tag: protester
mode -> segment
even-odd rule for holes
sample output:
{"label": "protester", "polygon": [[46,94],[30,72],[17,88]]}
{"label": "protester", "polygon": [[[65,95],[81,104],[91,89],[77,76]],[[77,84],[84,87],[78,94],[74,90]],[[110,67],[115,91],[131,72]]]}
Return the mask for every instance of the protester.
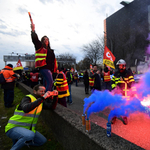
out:
{"label": "protester", "polygon": [[87,70],[86,70],[83,76],[84,83],[85,89],[85,94],[89,94],[89,76]]}
{"label": "protester", "polygon": [[89,77],[89,82],[90,90],[92,90],[94,85],[95,78],[92,76],[96,73],[97,69],[97,66],[95,64],[92,68],[94,69],[91,69]]}
{"label": "protester", "polygon": [[67,102],[70,104],[74,103],[72,101],[71,89],[71,86],[73,82],[72,74],[71,73],[69,68],[66,72],[66,77],[69,89],[69,93],[71,94],[67,97]]}
{"label": "protester", "polygon": [[25,72],[23,72],[22,75],[22,82],[27,85],[27,76]]}
{"label": "protester", "polygon": [[105,91],[106,89],[110,91],[111,91],[111,76],[110,78],[111,72],[107,69],[109,68],[105,66],[103,75],[104,81]]}
{"label": "protester", "polygon": [[69,90],[69,89],[66,77],[63,71],[65,69],[63,67],[58,69],[58,73],[56,78],[56,82],[54,83],[54,87],[55,85],[58,92],[58,103],[59,103],[65,107],[67,107],[66,98],[67,97],[70,95]]}
{"label": "protester", "polygon": [[49,39],[47,36],[43,36],[41,40],[41,42],[38,38],[37,34],[35,32],[35,25],[31,23],[31,29],[32,29],[31,33],[32,41],[35,47],[36,52],[35,57],[35,68],[39,68],[39,71],[43,77],[43,83],[46,88],[46,91],[50,91],[52,90],[53,80],[52,73],[56,72],[57,70],[57,62],[55,56],[54,51],[55,50],[51,49]]}
{"label": "protester", "polygon": [[93,83],[89,85],[93,85],[91,87],[91,91],[96,90],[94,89],[101,91],[101,74],[100,70],[97,70],[97,65],[94,65],[93,68],[94,69],[90,72],[89,83]]}
{"label": "protester", "polygon": [[[129,100],[130,98],[128,93],[131,91],[134,93],[136,90],[135,86],[134,88],[134,82],[135,84],[134,78],[132,72],[126,69],[126,64],[125,60],[121,59],[117,62],[116,66],[117,65],[118,70],[115,72],[113,77],[112,78],[112,85],[111,83],[112,89],[114,91],[111,91],[115,94],[122,94],[123,96],[124,97]],[[127,116],[122,116],[123,122],[126,126],[128,123]],[[111,123],[114,124],[116,120],[116,116],[115,115],[112,119]]]}
{"label": "protester", "polygon": [[102,87],[101,89],[101,74],[100,70],[97,70],[97,71],[93,76],[95,79],[94,83],[93,90],[97,90],[101,91]]}
{"label": "protester", "polygon": [[26,95],[22,100],[20,104],[17,105],[13,116],[9,119],[8,123],[5,127],[5,131],[7,136],[12,139],[13,143],[11,150],[18,150],[22,148],[22,147],[26,145],[29,146],[29,145],[36,146],[40,146],[44,144],[47,141],[45,137],[35,129],[36,123],[37,125],[38,118],[42,110],[42,107],[46,109],[55,109],[58,101],[57,96],[58,92],[56,91],[54,91],[54,97],[52,101],[51,99],[51,103],[46,101],[46,99],[53,95],[50,93],[52,92],[48,91],[45,94],[45,87],[42,85],[36,85],[33,89],[33,94]]}
{"label": "protester", "polygon": [[78,85],[78,75],[77,71],[75,71],[74,76],[74,80],[76,84],[77,87]]}
{"label": "protester", "polygon": [[30,75],[31,87],[32,88],[36,85],[38,84],[39,74],[39,73],[34,70],[35,71],[30,72]]}
{"label": "protester", "polygon": [[1,85],[1,88],[4,89],[4,105],[6,108],[13,107],[13,104],[12,106],[14,99],[14,91],[15,83],[15,79],[20,77],[20,76],[19,74],[15,74],[13,70],[13,65],[11,64],[7,64],[4,69],[1,70],[1,72],[3,75],[6,81],[6,82]]}

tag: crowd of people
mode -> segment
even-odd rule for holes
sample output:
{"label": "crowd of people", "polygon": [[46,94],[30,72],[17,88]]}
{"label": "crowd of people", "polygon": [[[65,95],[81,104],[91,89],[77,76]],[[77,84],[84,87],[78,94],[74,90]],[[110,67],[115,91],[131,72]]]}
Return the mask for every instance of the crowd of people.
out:
{"label": "crowd of people", "polygon": [[[37,112],[38,107],[43,105],[43,108],[55,109],[58,101],[62,106],[67,107],[67,104],[72,104],[71,86],[74,82],[75,87],[76,85],[77,87],[79,82],[83,82],[85,89],[85,94],[91,94],[95,90],[101,91],[104,90],[115,91],[114,89],[120,88],[122,92],[121,94],[127,97],[127,92],[126,94],[127,89],[135,90],[132,85],[134,83],[134,79],[132,71],[126,68],[126,62],[121,59],[116,64],[118,69],[114,73],[111,69],[110,71],[106,65],[103,70],[99,66],[99,69],[97,65],[93,65],[93,69],[84,71],[82,80],[81,80],[77,71],[73,72],[69,69],[66,69],[62,67],[58,67],[55,75],[56,76],[52,75],[51,85],[51,89],[46,91],[47,85],[44,84],[45,79],[38,70],[29,71],[25,73],[25,71],[21,76],[13,71],[13,65],[11,64],[6,65],[1,71],[6,79],[6,83],[1,86],[4,90],[4,106],[8,108],[14,106],[12,105],[14,97],[14,90],[15,80],[18,80],[29,86],[33,89],[33,94],[28,95],[22,99],[21,103],[16,107],[14,115],[10,119],[7,124],[5,129],[6,135],[12,139],[14,148],[19,147],[26,145],[36,145],[38,146],[44,144],[46,141],[45,137],[41,135],[37,130],[36,132],[34,127],[32,131],[32,128],[34,123],[30,121],[30,127],[26,127],[26,125],[23,127],[19,125],[19,122],[24,118],[24,114],[33,114]],[[127,117],[123,115],[123,123],[128,125]],[[58,92],[56,96],[49,95],[51,91],[56,91]],[[113,117],[112,124],[114,124],[116,120],[116,117]],[[16,133],[20,133],[24,135],[21,139],[19,139],[20,135]],[[19,112],[23,114],[18,118],[17,112]],[[39,139],[43,142],[37,143],[36,139]],[[31,139],[27,140],[28,136],[32,134]],[[50,100],[49,106],[47,106],[46,102]],[[29,121],[24,120],[26,124]],[[17,124],[13,122],[17,120]],[[43,109],[41,108],[40,112]]]}
{"label": "crowd of people", "polygon": [[[70,68],[68,69],[63,68],[63,66],[57,66],[57,62],[55,57],[54,50],[51,48],[49,39],[47,36],[43,36],[40,41],[37,34],[35,31],[35,26],[32,21],[31,26],[31,38],[35,48],[35,70],[29,72],[24,72],[21,76],[13,71],[13,65],[11,64],[6,65],[4,69],[0,70],[3,74],[6,81],[1,87],[4,89],[4,107],[8,108],[13,106],[15,80],[17,79],[34,89],[33,90],[33,93],[26,95],[16,107],[14,114],[9,120],[5,128],[6,135],[12,139],[13,144],[11,150],[20,149],[26,145],[31,145],[38,146],[42,145],[46,142],[46,138],[40,133],[35,129],[36,124],[39,116],[43,108],[55,110],[58,101],[62,106],[67,107],[67,104],[72,104],[73,102],[71,92],[71,86],[74,81],[77,88],[80,80],[79,75],[77,71],[71,72]],[[83,77],[83,81],[85,88],[85,94],[89,94],[96,90],[100,91],[103,90],[107,90],[111,91],[117,88],[120,88],[122,92],[122,95],[127,97],[126,91],[131,88],[133,89],[132,85],[134,82],[134,80],[132,72],[126,69],[126,62],[123,60],[119,60],[117,63],[118,69],[115,73],[106,66],[105,66],[103,70],[99,67],[99,69],[97,65],[93,65],[93,68],[90,70],[85,70],[84,73],[82,72]],[[124,124],[127,124],[127,117],[123,115]],[[116,117],[112,118],[112,123],[116,122]],[[111,78],[112,73],[113,77]]]}

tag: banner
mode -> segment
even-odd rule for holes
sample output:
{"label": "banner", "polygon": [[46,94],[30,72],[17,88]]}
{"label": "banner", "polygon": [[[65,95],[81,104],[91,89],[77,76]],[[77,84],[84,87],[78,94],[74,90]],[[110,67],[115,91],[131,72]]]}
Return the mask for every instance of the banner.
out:
{"label": "banner", "polygon": [[91,63],[90,66],[90,70],[92,70],[93,69]]}
{"label": "banner", "polygon": [[17,70],[23,70],[23,67],[21,62],[20,59],[19,59],[16,65],[13,69],[14,71]]}
{"label": "banner", "polygon": [[103,58],[103,64],[104,64],[114,69],[115,69],[114,63],[115,59],[115,57],[108,48],[109,47],[105,46]]}

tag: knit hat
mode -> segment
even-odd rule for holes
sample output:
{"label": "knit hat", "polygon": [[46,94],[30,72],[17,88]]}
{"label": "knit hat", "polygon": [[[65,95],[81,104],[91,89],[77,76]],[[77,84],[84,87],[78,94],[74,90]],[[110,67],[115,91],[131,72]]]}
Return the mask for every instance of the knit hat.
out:
{"label": "knit hat", "polygon": [[13,68],[13,65],[11,64],[8,64],[6,65],[10,67]]}

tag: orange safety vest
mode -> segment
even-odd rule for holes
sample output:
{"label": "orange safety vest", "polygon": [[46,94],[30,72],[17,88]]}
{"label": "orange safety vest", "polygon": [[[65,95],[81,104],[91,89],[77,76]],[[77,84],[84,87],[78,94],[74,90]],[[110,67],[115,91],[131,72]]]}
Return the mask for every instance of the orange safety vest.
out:
{"label": "orange safety vest", "polygon": [[47,50],[47,48],[46,50],[43,46],[42,48],[38,49],[35,54],[35,68],[45,66],[46,64]]}
{"label": "orange safety vest", "polygon": [[63,78],[60,78],[56,77],[56,88],[58,92],[58,98],[68,97],[70,95],[69,90],[68,84],[66,78],[65,74],[61,71],[58,75],[61,74],[63,75]]}
{"label": "orange safety vest", "polygon": [[107,82],[111,80],[110,75],[110,71],[106,72],[104,72],[104,82]]}
{"label": "orange safety vest", "polygon": [[[94,86],[94,82],[95,78],[91,78],[89,75],[89,86],[92,87]],[[93,74],[94,74],[92,70],[91,72]]]}
{"label": "orange safety vest", "polygon": [[[5,68],[1,70],[1,73],[3,73],[3,75],[6,81],[6,83],[13,82],[14,81],[16,77],[13,77],[14,73],[15,74],[12,68],[8,66],[5,66]],[[5,71],[5,69],[6,69],[6,70]]]}

